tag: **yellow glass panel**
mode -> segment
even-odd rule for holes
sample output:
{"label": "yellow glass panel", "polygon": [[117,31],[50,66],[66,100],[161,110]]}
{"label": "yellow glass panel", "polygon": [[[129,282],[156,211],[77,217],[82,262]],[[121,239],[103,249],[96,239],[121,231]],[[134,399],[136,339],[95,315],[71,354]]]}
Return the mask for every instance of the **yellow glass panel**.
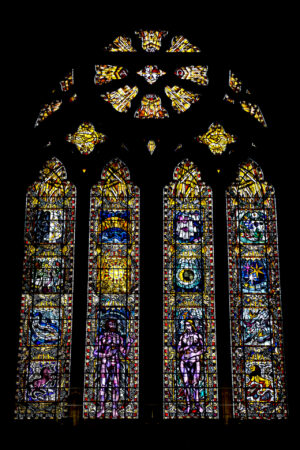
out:
{"label": "yellow glass panel", "polygon": [[222,154],[226,150],[227,144],[234,143],[236,140],[235,136],[234,136],[229,133],[225,132],[224,128],[220,124],[216,124],[212,123],[206,133],[197,137],[198,142],[208,145],[209,149],[214,154]]}
{"label": "yellow glass panel", "polygon": [[200,52],[200,49],[197,47],[192,45],[187,39],[182,36],[175,36],[172,40],[170,49],[166,51],[169,52]]}
{"label": "yellow glass panel", "polygon": [[97,132],[92,124],[87,122],[85,122],[79,126],[77,131],[73,135],[69,134],[67,137],[67,141],[72,143],[76,145],[77,149],[83,154],[87,154],[91,153],[94,149],[95,145],[99,143],[103,143],[105,140],[105,135],[99,132]]}
{"label": "yellow glass panel", "polygon": [[173,108],[179,113],[184,112],[188,109],[190,108],[191,104],[197,102],[200,98],[199,94],[196,94],[189,91],[184,90],[184,89],[177,86],[169,87],[171,86],[166,86],[165,88],[165,92],[167,96],[171,99]]}
{"label": "yellow glass panel", "polygon": [[135,86],[131,88],[131,87],[127,85],[123,88],[119,88],[119,89],[115,91],[109,92],[100,96],[106,101],[109,102],[113,107],[115,109],[119,112],[127,112],[128,110],[131,106],[131,100],[136,96],[138,92],[138,88]]}

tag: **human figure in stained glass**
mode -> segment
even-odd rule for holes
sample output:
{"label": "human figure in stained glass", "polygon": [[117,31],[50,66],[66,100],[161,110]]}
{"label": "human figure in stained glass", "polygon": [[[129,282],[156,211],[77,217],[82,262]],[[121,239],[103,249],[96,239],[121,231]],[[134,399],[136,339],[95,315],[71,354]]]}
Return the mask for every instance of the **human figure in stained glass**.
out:
{"label": "human figure in stained glass", "polygon": [[191,411],[191,404],[194,399],[196,408],[200,413],[203,412],[203,408],[199,405],[199,390],[200,370],[201,366],[200,359],[204,349],[202,337],[196,330],[193,320],[185,320],[185,329],[179,340],[179,343],[177,349],[179,354],[180,364],[180,370],[184,385],[184,391],[187,404],[186,412],[188,415]]}
{"label": "human figure in stained glass", "polygon": [[53,393],[53,389],[55,388],[55,384],[54,375],[51,370],[49,366],[46,365],[39,371],[38,378],[36,378],[32,381],[28,383],[27,390],[27,396],[28,400],[33,401],[42,401],[50,398]]}
{"label": "human figure in stained glass", "polygon": [[112,393],[113,418],[118,418],[118,404],[120,393],[120,370],[121,366],[120,361],[120,354],[126,357],[129,352],[131,344],[134,342],[134,338],[130,337],[126,345],[123,338],[118,331],[117,322],[114,318],[109,318],[106,322],[105,327],[106,331],[96,339],[96,348],[93,355],[100,358],[100,388],[99,392],[100,408],[97,414],[98,419],[105,413],[105,402],[107,395],[109,385],[109,381],[111,378],[113,384]]}

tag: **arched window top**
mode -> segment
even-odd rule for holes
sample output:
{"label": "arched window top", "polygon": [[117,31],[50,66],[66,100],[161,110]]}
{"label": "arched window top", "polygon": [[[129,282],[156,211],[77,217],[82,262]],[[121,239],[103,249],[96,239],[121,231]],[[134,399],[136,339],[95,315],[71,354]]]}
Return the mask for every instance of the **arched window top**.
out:
{"label": "arched window top", "polygon": [[230,194],[233,198],[236,197],[252,198],[257,199],[265,196],[267,192],[273,189],[272,186],[268,185],[264,180],[264,175],[261,168],[256,162],[251,159],[250,158],[247,162],[240,164],[238,171],[236,182],[233,183],[229,190]]}
{"label": "arched window top", "polygon": [[58,185],[62,184],[62,181],[67,179],[67,175],[66,170],[63,164],[55,157],[45,163],[44,166],[40,172],[39,178],[42,182],[46,182],[51,184]]}
{"label": "arched window top", "polygon": [[175,183],[172,183],[165,188],[171,190],[170,194],[177,198],[180,197],[193,197],[198,195],[200,189],[201,175],[199,170],[197,166],[193,162],[187,159],[178,164],[174,171],[173,176]]}
{"label": "arched window top", "polygon": [[[83,418],[87,419],[114,418],[137,418],[139,393],[138,388],[139,359],[138,361],[139,309],[139,188],[130,182],[129,170],[121,160],[117,158],[107,163],[102,172],[100,182],[91,188],[90,203],[89,285],[88,290],[85,381],[84,408]],[[115,367],[113,375],[113,389],[111,389],[111,367]],[[101,369],[101,383],[98,382]]]}
{"label": "arched window top", "polygon": [[[91,350],[94,345],[99,316],[102,325],[105,317],[123,307],[124,291],[138,284],[139,220],[139,186],[143,195],[142,245],[144,270],[143,277],[143,317],[158,316],[151,297],[158,298],[162,291],[159,279],[164,283],[168,325],[174,319],[173,344],[184,329],[184,312],[195,318],[208,340],[203,382],[211,391],[201,391],[210,417],[218,417],[215,327],[213,242],[217,243],[216,279],[219,287],[217,293],[221,317],[223,304],[222,275],[226,276],[221,269],[224,231],[224,195],[226,189],[232,203],[228,222],[230,227],[235,220],[242,231],[238,230],[232,248],[245,228],[256,219],[253,209],[247,217],[241,210],[267,207],[273,187],[266,183],[261,167],[253,160],[247,160],[248,156],[256,158],[270,174],[271,170],[266,161],[274,164],[280,152],[270,145],[260,147],[261,141],[270,135],[258,104],[265,108],[241,80],[245,78],[245,73],[222,67],[222,60],[215,61],[199,48],[195,37],[140,31],[132,31],[132,39],[119,35],[108,48],[101,47],[88,64],[73,64],[71,70],[64,66],[60,76],[57,69],[50,69],[47,78],[57,70],[56,87],[36,108],[36,114],[42,108],[32,131],[33,143],[30,152],[40,160],[58,155],[46,163],[33,187],[37,192],[30,191],[33,206],[46,210],[48,223],[57,225],[74,245],[74,226],[68,235],[69,217],[67,207],[74,199],[75,188],[66,178],[72,179],[80,195],[80,213],[77,220],[79,234],[78,251],[76,274],[85,270],[87,254],[93,267],[93,279],[86,273],[93,298],[88,298],[88,309],[99,305],[99,311],[91,310],[94,329],[88,330]],[[164,186],[164,232],[167,237],[165,252],[167,272],[161,278],[151,259],[151,270],[147,274],[147,252],[160,255],[161,235],[160,231],[162,191]],[[55,239],[59,245],[62,239],[57,232],[43,238],[43,244]],[[90,222],[88,227],[87,188],[91,194]],[[128,291],[126,297],[135,308],[137,296]],[[178,407],[186,406],[182,391],[178,390]],[[77,299],[81,296],[81,275],[75,285]],[[275,224],[274,218],[261,215],[268,226]],[[92,254],[86,251],[88,240],[84,234],[90,234]],[[63,270],[69,269],[69,263],[62,252]],[[243,290],[246,280],[237,263],[236,274],[243,278]],[[174,348],[170,348],[169,374],[173,377],[171,356]],[[44,213],[32,216],[41,222],[46,217]],[[176,383],[182,388],[179,365]],[[113,288],[108,285],[105,276],[112,277]],[[114,255],[114,261],[109,259],[116,250],[125,258]],[[82,307],[78,306],[76,313],[80,318]],[[120,286],[120,296],[112,289]],[[190,228],[186,231],[183,225],[188,221]],[[34,288],[39,282],[31,279]],[[221,387],[225,383],[221,372]],[[46,252],[50,246],[41,246]],[[122,316],[120,324],[126,323]],[[213,198],[217,206],[213,209]]]}
{"label": "arched window top", "polygon": [[233,398],[234,414],[236,418],[249,419],[264,419],[287,418],[287,410],[282,325],[282,313],[277,228],[276,200],[274,190],[264,179],[263,171],[252,159],[240,165],[236,182],[232,184],[227,193],[228,256],[229,274],[229,288],[231,327]]}
{"label": "arched window top", "polygon": [[126,165],[119,158],[115,158],[107,163],[103,169],[101,175],[101,179],[92,189],[93,194],[99,198],[101,196],[109,202],[114,203],[123,202],[126,207],[131,205],[132,197],[138,193],[138,188],[130,182],[130,174]]}
{"label": "arched window top", "polygon": [[68,415],[68,398],[70,391],[71,336],[73,303],[73,282],[76,198],[76,189],[67,179],[66,171],[62,163],[55,157],[44,164],[37,182],[28,188],[26,202],[23,279],[21,307],[21,316],[16,404],[16,419],[62,419]]}
{"label": "arched window top", "polygon": [[178,164],[174,170],[173,176],[174,182],[165,187],[165,190],[170,192],[165,192],[166,195],[171,195],[178,199],[186,197],[189,198],[198,197],[199,195],[203,196],[205,191],[210,192],[210,188],[203,182],[201,178],[201,174],[198,168],[193,161],[186,159]]}
{"label": "arched window top", "polygon": [[124,162],[122,161],[118,158],[114,158],[114,159],[107,163],[105,167],[103,169],[101,175],[101,180],[106,181],[104,182],[114,184],[116,183],[125,184],[127,180],[128,182],[130,179],[130,174],[128,169]]}
{"label": "arched window top", "polygon": [[193,162],[188,159],[184,159],[186,160],[180,162],[176,167],[173,174],[174,181],[188,182],[192,184],[197,184],[198,181],[201,180],[201,174],[198,168]]}
{"label": "arched window top", "polygon": [[186,159],[175,168],[173,180],[164,190],[164,357],[164,419],[198,418],[213,419],[218,418],[218,406],[215,325],[213,245],[212,202],[212,192],[201,179],[200,171],[192,161]]}
{"label": "arched window top", "polygon": [[76,190],[72,183],[67,180],[67,173],[63,163],[55,157],[54,157],[45,163],[39,174],[39,181],[35,182],[29,189],[29,192],[35,200],[31,200],[40,207],[47,207],[48,204],[52,203],[54,207],[60,208],[62,204],[66,204],[68,198],[74,194]]}

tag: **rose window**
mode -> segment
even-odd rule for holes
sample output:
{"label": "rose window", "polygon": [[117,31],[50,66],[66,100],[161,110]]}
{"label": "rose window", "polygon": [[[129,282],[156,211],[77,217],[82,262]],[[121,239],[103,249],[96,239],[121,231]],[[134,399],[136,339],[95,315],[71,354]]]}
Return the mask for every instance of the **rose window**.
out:
{"label": "rose window", "polygon": [[[151,31],[139,30],[133,40],[126,36],[119,36],[104,49],[109,53],[135,53],[142,49],[146,56],[148,55],[150,64],[139,65],[139,67],[129,68],[117,63],[119,57],[115,57],[116,64],[100,64],[95,66],[95,84],[101,88],[100,97],[117,111],[124,114],[133,109],[133,117],[139,119],[162,119],[169,118],[171,109],[180,114],[188,110],[192,105],[200,100],[200,89],[208,85],[209,80],[207,75],[208,67],[203,65],[176,65],[170,74],[170,65],[164,64],[164,59],[171,53],[199,53],[200,49],[192,44],[183,36],[178,36],[168,39],[168,31]],[[186,80],[191,84],[191,88],[181,86],[181,80]],[[118,81],[123,86],[117,86]]]}

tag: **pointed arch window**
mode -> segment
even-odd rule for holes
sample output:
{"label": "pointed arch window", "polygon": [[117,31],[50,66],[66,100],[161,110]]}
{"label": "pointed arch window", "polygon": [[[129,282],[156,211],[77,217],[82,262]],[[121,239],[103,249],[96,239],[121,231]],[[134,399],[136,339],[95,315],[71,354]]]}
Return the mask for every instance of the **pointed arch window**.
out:
{"label": "pointed arch window", "polygon": [[278,419],[287,417],[287,409],[283,353],[282,319],[277,228],[276,203],[274,188],[265,181],[261,168],[254,161],[250,160],[240,165],[237,179],[227,191],[227,210],[229,277],[231,325],[233,401],[235,419]]}
{"label": "pointed arch window", "polygon": [[139,296],[139,189],[130,182],[130,174],[124,163],[118,159],[114,159],[103,168],[100,182],[92,188],[90,200],[90,237],[89,260],[89,276],[86,339],[85,368],[84,418],[138,418],[138,375]]}
{"label": "pointed arch window", "polygon": [[197,417],[218,418],[217,377],[215,320],[213,233],[212,214],[212,191],[201,179],[200,172],[193,162],[184,159],[174,170],[174,181],[165,187],[164,192],[164,414],[165,418],[193,418]]}
{"label": "pointed arch window", "polygon": [[[139,397],[142,420],[180,419],[184,422],[201,424],[202,419],[219,419],[225,422],[232,418],[230,355],[231,346],[234,419],[275,419],[287,417],[283,352],[275,198],[273,188],[264,181],[261,169],[252,161],[241,165],[238,178],[227,191],[227,210],[230,306],[222,297],[227,285],[226,251],[225,188],[233,166],[244,160],[246,155],[260,155],[261,161],[274,161],[274,150],[259,152],[259,146],[269,132],[257,98],[240,79],[241,73],[227,69],[220,72],[222,60],[208,65],[207,54],[194,45],[195,34],[188,30],[188,38],[163,31],[141,29],[129,37],[118,35],[105,49],[97,42],[97,62],[71,67],[47,67],[47,79],[52,69],[62,80],[43,102],[35,123],[34,141],[30,151],[35,161],[50,159],[41,172],[40,180],[28,189],[26,217],[24,272],[18,369],[16,418],[72,418],[92,427],[101,419],[135,419],[140,417]],[[76,190],[68,181],[64,166],[53,155],[58,155],[71,171],[80,199],[80,213],[76,219],[80,236],[77,247],[74,321],[76,325],[72,354],[72,385],[69,390],[73,291],[73,263]],[[140,188],[143,200],[143,253],[142,300],[143,360],[140,383],[139,346],[140,275],[139,234]],[[219,358],[217,368],[215,299],[218,315]],[[213,188],[216,203],[213,223],[213,190],[201,179],[200,163],[207,182]],[[166,170],[179,162],[171,180],[166,179]],[[133,180],[141,179],[136,187],[130,180],[130,173],[122,159],[128,164]],[[164,227],[162,236],[161,203],[163,193]],[[219,289],[215,298],[214,269]],[[214,238],[218,252],[214,261]],[[162,249],[165,267],[160,266]],[[29,169],[28,153],[23,155]],[[220,420],[210,420],[216,426]],[[231,342],[228,324],[230,318]]]}
{"label": "pointed arch window", "polygon": [[46,163],[40,174],[40,179],[28,188],[26,200],[25,241],[25,251],[23,275],[23,289],[21,305],[16,407],[16,418],[57,419],[65,417],[69,389],[73,291],[73,264],[76,193],[75,187],[68,181],[65,169],[59,160],[54,158]]}

